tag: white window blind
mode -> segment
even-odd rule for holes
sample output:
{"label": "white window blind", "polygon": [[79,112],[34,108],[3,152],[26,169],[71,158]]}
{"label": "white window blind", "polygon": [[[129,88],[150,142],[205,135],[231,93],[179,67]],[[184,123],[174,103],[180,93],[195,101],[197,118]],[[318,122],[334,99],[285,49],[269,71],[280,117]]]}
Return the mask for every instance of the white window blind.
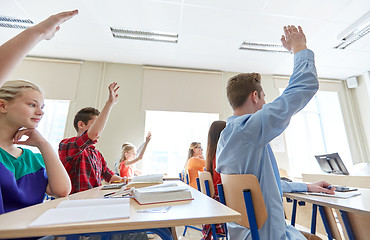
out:
{"label": "white window blind", "polygon": [[82,62],[76,61],[52,60],[47,59],[31,58],[27,58],[21,63],[9,80],[15,80],[22,79],[30,81],[40,86],[43,92],[45,98],[49,99],[70,100],[74,100],[75,95],[80,71],[80,67]]}
{"label": "white window blind", "polygon": [[175,69],[152,67],[144,67],[143,76],[142,110],[170,111],[187,112],[219,113],[221,108],[222,88],[222,72],[204,71],[196,71],[180,69]]}

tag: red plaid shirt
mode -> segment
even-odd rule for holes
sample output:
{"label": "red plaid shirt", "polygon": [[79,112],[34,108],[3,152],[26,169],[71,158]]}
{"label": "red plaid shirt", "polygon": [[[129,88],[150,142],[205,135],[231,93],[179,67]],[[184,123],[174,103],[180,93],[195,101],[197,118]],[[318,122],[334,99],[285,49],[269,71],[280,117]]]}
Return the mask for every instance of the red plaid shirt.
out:
{"label": "red plaid shirt", "polygon": [[72,189],[71,193],[74,193],[87,190],[101,185],[101,178],[108,182],[109,182],[114,173],[107,167],[107,164],[102,155],[98,150],[96,150],[94,144],[98,141],[89,139],[86,130],[82,135],[67,139],[62,140],[59,145],[59,156],[71,180],[72,185]]}

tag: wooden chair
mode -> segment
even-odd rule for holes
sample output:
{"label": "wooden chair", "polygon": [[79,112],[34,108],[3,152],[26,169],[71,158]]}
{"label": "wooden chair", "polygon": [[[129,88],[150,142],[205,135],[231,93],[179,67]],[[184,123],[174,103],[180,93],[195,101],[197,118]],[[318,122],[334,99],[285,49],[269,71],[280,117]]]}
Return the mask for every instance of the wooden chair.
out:
{"label": "wooden chair", "polygon": [[[179,173],[179,176],[181,180],[182,181],[188,185],[189,185],[189,174],[187,170],[183,169],[182,172]],[[184,229],[183,236],[185,236],[187,229],[190,228],[198,231],[202,231],[202,229],[192,226],[188,225],[186,225]]]}
{"label": "wooden chair", "polygon": [[238,212],[242,214],[242,220],[237,223],[251,230],[252,240],[260,240],[258,230],[262,227],[265,222],[267,218],[267,212],[262,194],[259,183],[255,175],[247,174],[239,174],[233,175],[221,174],[222,184],[218,184],[218,188],[220,199],[223,202],[223,196],[226,205],[231,208]]}
{"label": "wooden chair", "polygon": [[[204,171],[202,172],[198,172],[199,178],[197,179],[198,189],[200,191],[210,197],[213,198],[215,194],[212,176],[210,172]],[[224,234],[217,234],[216,227],[216,225],[215,224],[211,224],[212,234],[214,240],[217,239],[222,239],[226,237],[226,235]],[[225,229],[226,231],[226,224],[223,224]]]}

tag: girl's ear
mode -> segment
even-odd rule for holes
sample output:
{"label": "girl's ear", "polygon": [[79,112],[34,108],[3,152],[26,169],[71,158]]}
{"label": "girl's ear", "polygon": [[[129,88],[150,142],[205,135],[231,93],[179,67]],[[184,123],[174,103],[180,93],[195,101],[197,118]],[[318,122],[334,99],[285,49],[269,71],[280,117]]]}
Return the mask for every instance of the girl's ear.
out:
{"label": "girl's ear", "polygon": [[8,102],[6,100],[2,99],[0,99],[0,112],[3,113],[7,113],[7,104]]}

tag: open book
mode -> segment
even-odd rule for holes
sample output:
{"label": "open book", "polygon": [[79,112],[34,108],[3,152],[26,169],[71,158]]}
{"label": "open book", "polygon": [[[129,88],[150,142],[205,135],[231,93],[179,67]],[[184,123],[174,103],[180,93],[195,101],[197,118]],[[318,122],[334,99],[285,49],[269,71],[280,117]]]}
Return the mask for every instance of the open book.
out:
{"label": "open book", "polygon": [[46,211],[30,224],[30,226],[37,226],[50,225],[72,223],[95,221],[112,219],[129,218],[130,212],[130,208],[129,199],[119,198],[114,199],[97,199],[75,200],[65,200],[59,203],[57,207]]}
{"label": "open book", "polygon": [[126,185],[126,188],[133,188],[131,187],[139,188],[151,186],[163,183],[163,174],[151,174],[149,175],[145,175],[137,176],[133,177],[131,181]]}
{"label": "open book", "polygon": [[190,190],[188,186],[179,186],[174,182],[165,182],[165,183],[157,185],[138,189],[134,189],[132,194],[135,200],[140,204],[145,204],[158,203],[178,201],[193,200]]}

